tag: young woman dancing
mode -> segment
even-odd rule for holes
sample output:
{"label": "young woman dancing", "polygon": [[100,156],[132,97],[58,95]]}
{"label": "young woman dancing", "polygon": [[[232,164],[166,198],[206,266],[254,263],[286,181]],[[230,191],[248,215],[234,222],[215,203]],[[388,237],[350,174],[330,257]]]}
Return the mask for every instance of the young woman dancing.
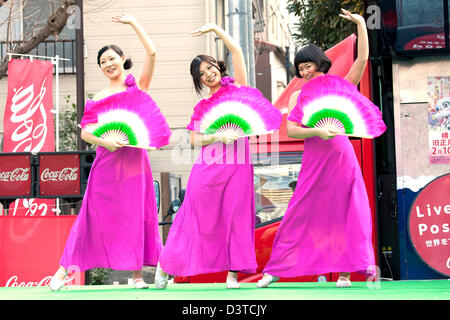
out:
{"label": "young woman dancing", "polygon": [[[139,289],[149,287],[143,280],[142,271],[143,265],[156,266],[162,245],[159,233],[157,209],[151,168],[147,151],[143,149],[126,147],[119,141],[98,138],[87,131],[82,129],[81,138],[91,144],[98,145],[95,159],[90,172],[88,183],[80,211],[68,238],[63,255],[60,261],[60,267],[51,280],[50,289],[54,291],[60,290],[65,284],[65,279],[69,269],[83,271],[95,268],[109,268],[117,270],[133,270],[134,286]],[[146,92],[153,77],[156,54],[154,45],[137,20],[131,15],[121,15],[113,17],[113,22],[130,25],[136,32],[146,51],[143,68],[137,83],[132,75],[126,75],[125,70],[131,68],[131,60],[126,58],[120,48],[114,45],[105,46],[98,52],[97,63],[108,81],[108,86],[96,94],[92,100],[87,100],[81,126],[97,122],[96,108],[105,104],[131,105],[144,103],[150,112],[160,112],[157,106]],[[157,143],[159,147],[169,143],[170,129],[166,124],[161,130],[161,135]]]}
{"label": "young woman dancing", "polygon": [[205,135],[196,131],[196,121],[200,104],[211,104],[230,86],[245,86],[247,82],[245,63],[242,50],[232,37],[217,25],[208,24],[192,32],[192,36],[199,36],[211,31],[221,38],[232,55],[235,79],[224,77],[225,64],[209,56],[199,55],[191,62],[190,71],[197,94],[205,87],[209,89],[208,97],[199,101],[195,109],[187,129],[191,131],[191,145],[202,146],[201,152],[191,171],[187,185],[184,201],[175,218],[170,230],[167,241],[160,255],[160,260],[155,277],[155,287],[164,289],[167,285],[168,275],[187,276],[228,270],[226,284],[227,288],[238,288],[237,271],[249,273],[255,272],[257,266],[254,245],[254,221],[255,217],[254,198],[253,167],[249,147],[248,138],[239,138],[235,136]]}
{"label": "young woman dancing", "polygon": [[[298,139],[305,139],[305,144],[301,168],[296,189],[291,199],[275,238],[270,259],[264,269],[264,277],[258,282],[257,287],[266,287],[281,277],[292,277],[333,272],[339,272],[337,287],[351,287],[350,272],[366,272],[370,266],[375,265],[371,233],[371,211],[360,167],[348,137],[340,135],[323,128],[308,128],[301,125],[303,113],[299,97],[299,90],[290,97],[287,127],[288,136]],[[300,50],[297,54],[294,61],[297,77],[310,81],[319,77],[329,77],[326,74],[331,66],[331,62],[321,49],[313,44]],[[364,19],[360,16],[342,9],[341,17],[357,24],[358,33],[358,56],[345,78],[354,85],[358,84],[363,74],[368,58],[368,38]]]}

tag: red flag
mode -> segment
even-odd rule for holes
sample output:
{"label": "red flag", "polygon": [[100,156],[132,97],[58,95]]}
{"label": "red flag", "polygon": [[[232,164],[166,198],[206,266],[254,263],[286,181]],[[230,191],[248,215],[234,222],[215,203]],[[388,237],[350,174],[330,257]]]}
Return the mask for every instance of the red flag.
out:
{"label": "red flag", "polygon": [[4,117],[4,141],[3,152],[46,152],[55,151],[54,128],[53,114],[50,112],[53,107],[53,88],[52,84],[53,80],[53,66],[51,62],[40,60],[19,60],[13,59],[9,62],[8,69],[8,91]]}
{"label": "red flag", "polygon": [[[4,135],[3,152],[50,152],[55,151],[55,139],[53,114],[51,112],[53,105],[53,65],[50,61],[22,59],[24,60],[13,59],[9,62],[8,69],[8,91],[6,105],[4,115]],[[34,201],[34,205],[40,208],[45,207],[43,210],[48,214],[52,214],[51,209],[55,204],[55,200],[33,199],[27,201]],[[17,199],[11,206],[16,210],[23,199]]]}

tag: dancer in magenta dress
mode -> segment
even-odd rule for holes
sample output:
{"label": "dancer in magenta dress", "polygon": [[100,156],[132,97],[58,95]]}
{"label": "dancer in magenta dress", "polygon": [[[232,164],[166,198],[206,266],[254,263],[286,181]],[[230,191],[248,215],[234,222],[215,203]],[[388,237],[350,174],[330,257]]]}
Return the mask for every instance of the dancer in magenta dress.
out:
{"label": "dancer in magenta dress", "polygon": [[[117,270],[132,270],[135,288],[145,288],[149,287],[142,279],[142,265],[156,266],[162,245],[159,233],[157,208],[152,173],[147,150],[123,146],[120,142],[98,138],[83,129],[81,136],[86,142],[97,145],[96,157],[91,169],[81,208],[69,236],[60,262],[61,266],[52,279],[50,288],[55,291],[61,289],[65,283],[65,278],[69,270],[83,271],[95,268],[109,268]],[[109,86],[97,94],[94,99],[87,101],[81,125],[97,122],[95,110],[101,105],[128,105],[145,104],[151,112],[161,112],[151,98],[146,92],[152,78],[156,52],[152,43],[141,26],[133,16],[122,15],[112,18],[115,22],[129,24],[135,29],[146,49],[147,55],[138,85],[132,75],[125,76],[125,69],[131,68],[131,60],[126,59],[121,49],[114,45],[103,47],[98,54],[98,63],[105,75],[109,80]],[[168,124],[162,130],[157,147],[168,144],[170,135]]]}
{"label": "dancer in magenta dress", "polygon": [[[266,287],[280,277],[292,277],[333,272],[340,272],[337,287],[351,287],[350,272],[367,272],[370,267],[375,265],[371,231],[372,231],[370,206],[360,167],[351,144],[347,136],[338,136],[333,132],[323,129],[302,127],[302,105],[297,102],[299,91],[291,95],[287,128],[288,136],[299,139],[305,139],[304,151],[297,185],[276,235],[270,259],[264,268],[264,276],[258,283],[258,287]],[[325,75],[331,66],[331,62],[319,47],[311,45],[300,50],[295,59],[296,75],[308,81]],[[356,23],[358,28],[358,57],[345,79],[356,85],[360,81],[366,65],[368,54],[368,46],[367,33],[364,20],[361,16],[343,10],[340,16]]]}
{"label": "dancer in magenta dress", "polygon": [[[191,132],[191,145],[204,146],[190,174],[183,203],[176,215],[160,257],[159,265],[155,277],[155,286],[161,289],[167,286],[168,275],[187,276],[228,270],[227,281],[227,288],[240,288],[237,279],[237,271],[249,273],[255,272],[257,267],[254,245],[254,221],[255,217],[254,198],[253,166],[251,160],[248,138],[240,138],[228,136],[203,135],[195,130],[198,109],[197,105],[188,128]],[[210,89],[210,96],[197,104],[207,104],[229,86],[235,86],[230,78],[223,79],[224,64],[211,57],[202,55],[195,58],[191,64],[191,73],[197,93],[204,86]],[[245,64],[240,46],[217,25],[207,24],[191,34],[195,36],[214,31],[223,41],[232,54],[236,83],[238,85],[246,85],[246,77]]]}

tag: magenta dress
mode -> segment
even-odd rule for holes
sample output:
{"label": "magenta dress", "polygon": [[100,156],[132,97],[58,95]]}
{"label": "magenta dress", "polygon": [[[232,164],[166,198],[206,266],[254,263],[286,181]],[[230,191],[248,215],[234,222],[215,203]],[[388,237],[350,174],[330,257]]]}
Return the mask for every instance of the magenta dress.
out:
{"label": "magenta dress", "polygon": [[[141,270],[143,265],[156,266],[162,246],[159,232],[157,208],[153,182],[152,172],[147,151],[143,149],[124,147],[114,152],[110,152],[105,148],[98,146],[96,152],[96,156],[91,169],[80,212],[70,232],[60,264],[67,269],[71,266],[76,266],[82,271],[94,268],[110,268],[116,270]],[[96,122],[94,108],[101,103],[138,103],[144,93],[137,88],[133,78],[129,76],[125,82],[128,86],[125,92],[117,93],[98,101],[87,100],[82,125],[88,122]],[[148,108],[157,108],[155,104],[151,103]]]}
{"label": "magenta dress", "polygon": [[[369,267],[375,265],[374,254],[372,243],[372,227],[370,206],[360,167],[353,148],[347,136],[337,136],[324,142],[319,136],[305,139],[304,151],[297,185],[276,235],[270,259],[265,267],[264,272],[279,277],[291,277],[320,274],[334,272],[358,272],[365,273]],[[287,119],[301,124],[303,115],[299,101]]]}
{"label": "magenta dress", "polygon": [[[257,266],[254,243],[255,213],[253,171],[248,139],[240,138],[233,144],[226,145],[218,142],[202,147],[201,152],[192,169],[187,184],[185,196],[183,203],[176,215],[169,232],[168,237],[160,256],[160,264],[162,269],[169,274],[179,276],[191,276],[199,274],[219,272],[229,270],[250,273],[256,272]],[[194,130],[194,123],[198,116],[196,106],[187,130]],[[211,98],[202,100],[198,103],[209,103]]]}

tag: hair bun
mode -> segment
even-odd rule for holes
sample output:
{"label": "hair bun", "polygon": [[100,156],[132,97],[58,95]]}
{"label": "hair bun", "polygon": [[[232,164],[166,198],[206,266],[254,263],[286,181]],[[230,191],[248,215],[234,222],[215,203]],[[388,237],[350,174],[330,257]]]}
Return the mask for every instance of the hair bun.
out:
{"label": "hair bun", "polygon": [[126,70],[130,69],[133,65],[132,60],[131,62],[131,58],[127,58],[124,63],[123,66],[125,70]]}
{"label": "hair bun", "polygon": [[220,72],[223,73],[226,71],[226,65],[224,61],[222,60],[218,60],[217,62],[219,69]]}

